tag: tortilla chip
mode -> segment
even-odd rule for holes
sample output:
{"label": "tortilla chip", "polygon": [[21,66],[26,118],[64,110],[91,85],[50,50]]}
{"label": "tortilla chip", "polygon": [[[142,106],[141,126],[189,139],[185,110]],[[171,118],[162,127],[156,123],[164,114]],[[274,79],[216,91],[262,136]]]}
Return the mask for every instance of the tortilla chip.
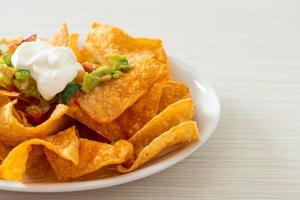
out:
{"label": "tortilla chip", "polygon": [[83,50],[82,52],[84,61],[90,61],[99,60],[103,64],[108,64],[106,57],[110,54],[120,54],[126,56],[128,59],[130,64],[134,64],[142,61],[154,58],[158,60],[163,63],[168,63],[166,54],[163,48],[161,40],[157,39],[138,38],[134,38],[130,36],[119,28],[109,25],[98,23],[96,22],[92,24],[92,30],[88,34],[85,42],[83,46]]}
{"label": "tortilla chip", "polygon": [[194,141],[194,140],[198,140],[200,136],[197,127],[196,122],[192,121],[188,121],[180,124],[163,133],[151,141],[151,143],[141,150],[132,166],[128,168],[126,168],[121,165],[120,164],[117,168],[118,171],[123,173],[132,171],[136,169],[157,156],[166,149],[177,144]]}
{"label": "tortilla chip", "polygon": [[151,119],[158,113],[159,106],[162,89],[164,85],[162,82],[160,82],[153,84],[153,85],[145,95],[144,95],[121,115],[116,120],[121,127],[122,130],[127,133],[128,136],[131,137],[140,129]]}
{"label": "tortilla chip", "polygon": [[50,135],[58,131],[64,129],[67,124],[67,119],[64,115],[68,112],[68,107],[62,104],[58,104],[48,120],[39,125],[35,127],[27,127],[23,124],[18,121],[14,115],[14,106],[17,102],[17,100],[8,103],[0,107],[0,141],[9,146],[13,146],[31,138],[41,137],[45,136]]}
{"label": "tortilla chip", "polygon": [[81,60],[81,53],[78,47],[78,43],[79,37],[80,35],[76,33],[74,33],[70,35],[68,40],[68,44],[67,46],[71,48],[73,52],[76,56],[78,61],[80,62]]}
{"label": "tortilla chip", "polygon": [[19,95],[19,93],[17,92],[9,91],[0,89],[0,96],[14,97],[18,97]]}
{"label": "tortilla chip", "polygon": [[46,173],[48,169],[49,164],[45,155],[43,147],[39,145],[32,145],[32,149],[29,155],[29,157],[27,161],[26,174],[30,179],[35,179],[45,177]]}
{"label": "tortilla chip", "polygon": [[1,96],[0,94],[0,109],[3,105],[4,106],[10,102],[10,98],[9,98],[6,96]]}
{"label": "tortilla chip", "polygon": [[129,107],[147,92],[148,88],[150,88],[152,84],[164,74],[166,69],[166,65],[161,63],[156,60],[149,60],[144,62],[136,64],[128,73],[124,73],[120,78],[111,80],[97,86],[94,90],[87,94],[80,96],[77,101],[82,110],[87,113],[90,118],[100,123],[104,123],[111,122],[118,117]]}
{"label": "tortilla chip", "polygon": [[88,127],[104,137],[110,141],[115,141],[119,139],[123,139],[127,138],[127,135],[122,131],[120,127],[115,121],[107,123],[99,123],[96,121],[92,119],[90,119],[88,115],[80,108],[76,102],[72,102],[69,106],[69,110],[67,114],[71,117],[77,120]]}
{"label": "tortilla chip", "polygon": [[5,159],[0,167],[0,176],[2,179],[14,181],[22,181],[26,170],[26,164],[33,145],[43,145],[45,148],[54,152],[65,159],[75,164],[78,164],[79,157],[78,156],[79,142],[78,138],[76,134],[75,127],[72,127],[55,135],[48,137],[44,139],[34,139],[28,140],[24,142],[12,149],[12,150]]}
{"label": "tortilla chip", "polygon": [[159,111],[160,112],[166,108],[168,106],[178,101],[179,100],[187,98],[190,98],[190,94],[189,89],[187,85],[183,83],[175,81],[167,81],[164,83],[164,87],[162,91],[160,100]]}
{"label": "tortilla chip", "polygon": [[67,25],[64,23],[63,23],[59,30],[54,34],[50,40],[50,43],[54,46],[67,46],[69,41],[69,33]]}
{"label": "tortilla chip", "polygon": [[191,120],[193,116],[194,112],[194,108],[193,103],[191,99],[183,99],[169,106],[163,111],[152,119],[128,141],[133,144],[134,148],[135,154],[138,155],[140,151],[144,148],[154,139],[164,132],[177,125],[185,121]]}
{"label": "tortilla chip", "polygon": [[0,165],[2,162],[6,157],[11,149],[11,148],[0,142]]}
{"label": "tortilla chip", "polygon": [[[99,142],[106,143],[113,143],[106,138],[96,132],[78,121],[76,123],[77,132],[80,138],[82,138]],[[116,139],[114,142],[117,141]]]}
{"label": "tortilla chip", "polygon": [[20,110],[14,109],[11,111],[13,112],[13,116],[22,124],[26,127],[32,127],[32,126],[28,121],[26,117],[24,112]]}
{"label": "tortilla chip", "polygon": [[113,145],[92,141],[85,139],[80,139],[79,156],[79,161],[78,165],[75,165],[71,162],[67,160],[62,158],[56,154],[51,151],[47,150],[45,152],[47,156],[49,162],[56,174],[58,179],[62,181],[77,177],[94,172],[97,170],[110,165],[120,164],[132,158],[133,152],[133,148],[131,144],[125,140],[121,140],[117,142]]}

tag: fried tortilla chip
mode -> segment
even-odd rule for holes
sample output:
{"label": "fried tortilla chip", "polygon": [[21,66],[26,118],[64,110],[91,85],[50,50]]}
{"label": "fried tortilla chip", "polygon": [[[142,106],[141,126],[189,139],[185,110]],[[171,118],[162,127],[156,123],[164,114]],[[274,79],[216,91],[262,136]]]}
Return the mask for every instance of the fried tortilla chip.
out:
{"label": "fried tortilla chip", "polygon": [[56,174],[58,179],[62,181],[77,177],[94,172],[97,170],[107,166],[112,165],[120,164],[128,160],[132,159],[133,153],[133,149],[132,145],[128,142],[124,140],[120,140],[113,145],[92,141],[85,139],[80,139],[79,156],[79,161],[78,165],[75,165],[71,162],[63,158],[58,155],[47,149],[45,152],[47,156],[49,162]]}
{"label": "fried tortilla chip", "polygon": [[190,97],[189,90],[187,86],[183,83],[175,81],[159,81],[153,85],[145,95],[144,95],[121,115],[116,120],[120,125],[122,130],[130,137],[140,129],[150,120],[158,113],[160,112],[169,105],[181,99],[188,98]]}
{"label": "fried tortilla chip", "polygon": [[148,60],[141,63],[136,64],[128,73],[124,73],[120,78],[111,80],[97,86],[94,90],[89,93],[80,96],[77,101],[82,110],[87,113],[90,118],[100,123],[104,123],[111,122],[118,117],[129,107],[147,92],[147,91],[156,80],[160,79],[162,75],[165,75],[166,65],[161,63],[156,60]]}
{"label": "fried tortilla chip", "polygon": [[111,141],[115,141],[119,139],[126,139],[127,135],[122,131],[120,127],[115,121],[106,123],[99,123],[96,121],[92,119],[90,119],[88,115],[80,108],[76,102],[72,102],[69,106],[69,110],[67,114],[71,117],[77,120],[91,129],[95,131],[107,139]]}
{"label": "fried tortilla chip", "polygon": [[20,110],[14,109],[11,111],[13,112],[13,116],[22,124],[26,127],[30,127],[32,126],[28,121],[26,117],[24,112]]}
{"label": "fried tortilla chip", "polygon": [[167,57],[162,45],[162,41],[158,39],[134,38],[130,36],[119,28],[109,25],[98,23],[96,22],[92,24],[91,30],[88,35],[84,44],[82,53],[85,61],[94,62],[92,61],[97,60],[104,64],[108,64],[106,57],[110,54],[118,54],[126,56],[131,64],[134,64],[146,60],[154,58],[160,61],[160,62],[167,63]]}
{"label": "fried tortilla chip", "polygon": [[[80,138],[82,138],[95,141],[105,143],[109,143],[107,144],[114,143],[109,140],[96,132],[78,121],[76,123],[77,132]],[[114,142],[117,141],[116,139]]]}
{"label": "fried tortilla chip", "polygon": [[28,179],[35,179],[45,177],[46,173],[48,169],[49,164],[45,155],[43,147],[40,145],[32,145],[31,149],[32,148],[27,161],[26,171],[26,175],[30,178]]}
{"label": "fried tortilla chip", "polygon": [[132,171],[136,169],[157,156],[166,149],[173,146],[177,144],[194,141],[199,139],[200,135],[197,128],[196,122],[192,121],[187,121],[178,125],[163,133],[154,139],[144,148],[140,151],[137,157],[137,158],[132,165],[128,168],[126,168],[121,165],[120,164],[117,168],[118,171],[123,173]]}
{"label": "fried tortilla chip", "polygon": [[129,137],[133,136],[136,132],[140,129],[151,119],[158,113],[159,106],[162,89],[164,85],[162,82],[157,82],[150,88],[148,92],[144,95],[121,115],[116,119],[116,120],[121,127],[121,129],[125,132],[126,132]]}
{"label": "fried tortilla chip", "polygon": [[6,157],[11,149],[11,148],[0,142],[0,165],[2,162]]}
{"label": "fried tortilla chip", "polygon": [[190,98],[190,94],[188,86],[183,83],[175,81],[167,81],[164,83],[164,87],[162,91],[160,101],[159,108],[159,112],[160,112],[166,108],[168,106],[178,101],[179,100],[187,98]]}
{"label": "fried tortilla chip", "polygon": [[76,33],[72,33],[69,37],[68,41],[68,45],[66,46],[70,47],[76,56],[78,61],[81,61],[81,53],[78,47],[78,43],[79,37],[80,35]]}
{"label": "fried tortilla chip", "polygon": [[61,157],[75,164],[78,164],[79,157],[78,156],[79,142],[78,138],[76,134],[75,127],[72,127],[55,135],[48,137],[44,139],[34,139],[28,140],[24,142],[13,148],[5,159],[0,167],[0,178],[7,180],[16,181],[23,181],[23,178],[26,171],[26,164],[33,145],[43,145],[45,148],[54,152]]}
{"label": "fried tortilla chip", "polygon": [[64,23],[63,23],[59,30],[53,35],[49,42],[54,46],[67,46],[69,42],[69,33],[67,25]]}
{"label": "fried tortilla chip", "polygon": [[169,106],[163,111],[152,119],[128,141],[133,144],[134,148],[135,154],[138,155],[140,151],[144,148],[155,138],[159,136],[159,135],[182,122],[191,120],[193,116],[194,112],[194,107],[193,103],[191,99],[183,99]]}
{"label": "fried tortilla chip", "polygon": [[81,61],[81,53],[78,47],[79,34],[75,33],[70,34],[67,26],[65,23],[63,23],[59,30],[53,35],[49,42],[51,44],[54,46],[66,46],[71,48],[76,56],[78,61]]}
{"label": "fried tortilla chip", "polygon": [[[24,141],[32,138],[41,137],[45,136],[50,135],[58,131],[64,129],[67,124],[67,119],[64,115],[68,112],[68,107],[62,104],[58,104],[48,120],[39,125],[35,127],[27,127],[23,124],[18,121],[14,115],[14,106],[17,102],[17,100],[8,103],[0,107],[0,141],[9,146],[13,146]],[[4,98],[0,98],[0,100],[2,99]]]}
{"label": "fried tortilla chip", "polygon": [[10,102],[10,98],[6,96],[1,96],[0,94],[0,110],[2,106],[4,106]]}
{"label": "fried tortilla chip", "polygon": [[0,96],[14,97],[18,97],[20,94],[17,92],[9,91],[1,89],[0,90]]}

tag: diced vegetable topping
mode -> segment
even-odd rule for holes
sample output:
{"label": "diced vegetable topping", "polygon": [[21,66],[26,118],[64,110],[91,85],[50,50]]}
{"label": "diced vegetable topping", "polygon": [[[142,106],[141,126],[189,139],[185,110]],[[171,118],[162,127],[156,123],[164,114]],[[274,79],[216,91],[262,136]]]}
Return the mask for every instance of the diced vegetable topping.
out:
{"label": "diced vegetable topping", "polygon": [[103,66],[98,68],[92,72],[90,73],[93,75],[98,76],[96,77],[101,77],[105,75],[107,75],[113,73],[114,70],[112,68],[105,66]]}
{"label": "diced vegetable topping", "polygon": [[7,51],[8,52],[3,53],[1,57],[0,58],[0,64],[5,64],[10,67],[12,67],[11,59],[12,55],[12,54]]}
{"label": "diced vegetable topping", "polygon": [[24,94],[26,95],[24,96],[29,96],[39,98],[40,96],[37,86],[35,82],[32,78],[29,78],[25,79],[15,79],[14,78],[13,83],[18,90]]}
{"label": "diced vegetable topping", "polygon": [[7,89],[11,89],[12,79],[14,78],[15,70],[14,68],[10,67],[9,67],[5,64],[0,64],[0,86]]}
{"label": "diced vegetable topping", "polygon": [[68,104],[69,100],[76,95],[78,91],[79,91],[81,87],[80,84],[76,83],[71,83],[69,84],[68,84],[66,88],[59,94],[58,98],[58,102],[64,104]]}
{"label": "diced vegetable topping", "polygon": [[26,79],[30,77],[30,71],[28,70],[18,70],[17,72],[16,70],[15,77],[16,79],[21,80]]}
{"label": "diced vegetable topping", "polygon": [[101,81],[101,80],[102,79],[94,74],[90,73],[86,73],[83,80],[81,88],[82,91],[86,93],[90,91],[96,87]]}
{"label": "diced vegetable topping", "polygon": [[101,65],[101,62],[99,60],[96,59],[92,62],[94,63],[92,64]]}
{"label": "diced vegetable topping", "polygon": [[95,64],[87,62],[83,62],[85,63],[82,63],[82,66],[86,72],[91,72],[98,68],[99,66]]}
{"label": "diced vegetable topping", "polygon": [[92,90],[99,84],[102,82],[109,80],[113,77],[112,76],[115,72],[112,68],[105,66],[97,68],[97,69],[90,73],[86,73],[83,80],[81,90],[86,93]]}
{"label": "diced vegetable topping", "polygon": [[109,61],[112,66],[113,69],[116,70],[124,72],[129,70],[130,68],[130,66],[126,57],[115,54],[114,54],[107,56],[107,57]]}
{"label": "diced vegetable topping", "polygon": [[[111,65],[111,67],[105,66],[97,67],[96,70],[94,65],[93,67],[93,64],[86,64],[88,63],[83,64],[84,68],[85,69],[89,69],[85,71],[90,72],[90,73],[86,73],[83,79],[82,84],[81,90],[86,93],[91,91],[92,90],[99,84],[104,81],[109,80],[112,78],[119,78],[123,73],[127,71],[131,68],[126,57],[114,54],[107,57]],[[91,73],[90,71],[92,69],[94,69]]]}
{"label": "diced vegetable topping", "polygon": [[113,78],[119,78],[123,73],[120,71],[113,71],[111,75],[112,75]]}

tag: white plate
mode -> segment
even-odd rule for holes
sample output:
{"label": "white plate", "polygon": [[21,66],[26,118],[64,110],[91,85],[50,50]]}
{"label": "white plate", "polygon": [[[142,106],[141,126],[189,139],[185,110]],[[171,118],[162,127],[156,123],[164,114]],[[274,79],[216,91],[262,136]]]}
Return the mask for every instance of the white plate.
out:
{"label": "white plate", "polygon": [[59,192],[80,191],[108,187],[122,184],[140,179],[159,172],[173,165],[187,157],[202,145],[213,133],[219,121],[220,113],[220,104],[218,96],[212,86],[204,79],[199,74],[201,73],[196,68],[188,65],[172,57],[170,59],[172,66],[172,71],[174,79],[185,82],[190,87],[193,99],[196,106],[196,111],[195,118],[202,136],[200,141],[177,147],[172,152],[164,155],[133,172],[126,174],[100,179],[84,181],[70,182],[59,183],[53,182],[52,183],[47,180],[48,183],[29,183],[25,184],[0,180],[0,189],[4,190],[30,192]]}

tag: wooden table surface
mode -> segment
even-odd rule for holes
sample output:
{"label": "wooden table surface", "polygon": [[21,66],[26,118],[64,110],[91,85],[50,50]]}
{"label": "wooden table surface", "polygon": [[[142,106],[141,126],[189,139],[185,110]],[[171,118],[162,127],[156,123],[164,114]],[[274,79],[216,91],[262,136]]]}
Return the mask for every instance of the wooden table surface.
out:
{"label": "wooden table surface", "polygon": [[23,34],[37,33],[41,35],[49,35],[64,21],[68,22],[71,30],[85,33],[90,23],[95,20],[113,24],[122,27],[128,32],[136,36],[161,37],[168,53],[198,67],[198,71],[214,85],[220,96],[222,105],[222,115],[219,127],[215,133],[204,146],[184,161],[158,174],[132,183],[104,189],[83,192],[47,194],[30,194],[0,191],[0,199],[19,199],[44,200],[57,199],[72,200],[83,199],[87,200],[134,199],[230,199],[300,199],[300,1],[255,0],[205,1],[176,1],[172,0],[126,1],[108,1],[86,0],[77,2],[56,0],[46,1],[30,0],[24,1],[11,0],[1,2],[0,20],[2,37]]}

